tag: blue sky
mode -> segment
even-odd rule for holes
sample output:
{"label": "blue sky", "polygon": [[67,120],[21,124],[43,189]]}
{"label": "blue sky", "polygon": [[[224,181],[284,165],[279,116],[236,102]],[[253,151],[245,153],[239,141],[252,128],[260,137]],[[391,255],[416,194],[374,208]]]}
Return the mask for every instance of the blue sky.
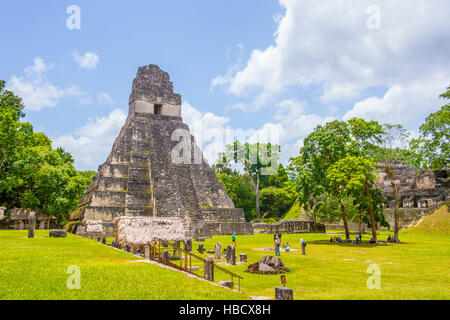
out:
{"label": "blue sky", "polygon": [[[283,162],[297,153],[303,139],[317,125],[333,119],[346,119],[356,116],[404,125],[415,134],[426,115],[437,110],[444,103],[436,97],[450,84],[450,24],[448,20],[449,1],[418,1],[412,6],[410,1],[349,1],[273,0],[219,1],[203,0],[177,1],[20,1],[2,0],[0,14],[0,27],[3,31],[0,55],[0,79],[6,80],[8,88],[22,96],[27,107],[25,120],[31,122],[37,131],[42,131],[74,155],[77,168],[95,170],[106,158],[126,116],[131,83],[140,65],[157,64],[171,75],[175,90],[183,96],[183,117],[198,140],[206,139],[201,148],[210,147],[205,155],[210,163],[221,146],[211,135],[213,129],[252,129],[275,136],[282,146]],[[80,7],[80,29],[69,30],[65,24],[70,15],[66,11],[71,4]]]}

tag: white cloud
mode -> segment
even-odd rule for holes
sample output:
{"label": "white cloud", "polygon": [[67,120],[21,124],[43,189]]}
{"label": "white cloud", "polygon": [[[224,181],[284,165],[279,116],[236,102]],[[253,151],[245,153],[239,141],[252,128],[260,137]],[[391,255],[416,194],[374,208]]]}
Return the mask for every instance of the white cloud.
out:
{"label": "white cloud", "polygon": [[229,118],[216,115],[210,112],[204,113],[195,108],[188,102],[184,101],[182,105],[182,116],[184,121],[189,127],[192,135],[194,135],[196,142],[199,147],[203,152],[204,159],[205,158],[211,166],[217,159],[218,153],[223,151],[225,146],[225,140],[226,125],[230,120]]}
{"label": "white cloud", "polygon": [[[191,134],[196,138],[196,143],[202,150],[204,158],[212,165],[216,162],[218,154],[224,151],[225,145],[234,141],[234,137],[239,137],[241,141],[260,142],[269,142],[281,144],[281,161],[286,164],[290,157],[297,155],[303,139],[318,125],[335,119],[329,117],[325,118],[316,115],[303,113],[304,104],[294,100],[287,100],[279,103],[279,111],[276,117],[277,122],[268,122],[258,129],[238,129],[229,127],[230,119],[210,112],[204,113],[194,107],[188,102],[184,101],[182,107],[182,114],[184,122],[189,126]],[[87,170],[94,170],[106,160],[112,148],[113,144],[126,120],[127,114],[122,109],[115,109],[106,116],[88,120],[85,125],[69,133],[54,139],[54,147],[60,146],[73,155],[76,160],[75,164],[78,169]]]}
{"label": "white cloud", "polygon": [[100,92],[97,96],[99,104],[104,105],[110,106],[114,105],[114,101],[112,97],[107,93],[103,92]]}
{"label": "white cloud", "polygon": [[304,112],[305,103],[289,99],[281,102],[277,105],[278,109],[274,118],[277,122],[269,122],[265,124],[256,132],[255,136],[264,137],[264,136],[271,137],[268,141],[279,144],[281,147],[281,162],[286,164],[290,157],[298,155],[299,150],[304,138],[312,132],[317,125],[321,125],[337,119],[334,117],[328,116],[324,117],[314,114],[309,114]]}
{"label": "white cloud", "polygon": [[58,105],[60,99],[68,97],[77,99],[79,104],[87,104],[92,103],[86,93],[77,86],[74,85],[66,88],[60,88],[51,83],[47,80],[46,73],[53,68],[53,63],[46,64],[42,58],[36,57],[33,65],[24,69],[24,76],[20,76],[12,75],[7,84],[7,88],[22,98],[23,102],[26,107],[26,110],[38,111],[46,107],[54,107]]}
{"label": "white cloud", "polygon": [[[73,155],[76,160],[75,164],[78,169],[87,170],[94,170],[106,160],[112,148],[113,144],[126,120],[127,115],[122,109],[115,109],[106,116],[88,120],[86,124],[72,132],[56,138],[54,142],[55,147],[60,146]],[[223,151],[223,144],[220,139],[216,139],[217,135],[225,132],[225,125],[229,122],[228,118],[219,116],[209,112],[203,113],[189,104],[189,102],[183,102],[182,111],[184,122],[188,124],[191,132],[194,136],[198,145],[204,152],[204,156],[207,161],[212,164],[217,160],[217,153]]]}
{"label": "white cloud", "polygon": [[[239,69],[243,67],[242,62],[243,64],[244,48],[243,44],[239,44],[237,45],[238,51],[238,56],[235,63],[229,66],[228,70],[226,75],[219,75],[214,78],[211,82],[211,88],[228,84],[233,80],[233,76]],[[232,52],[232,48],[228,48],[226,54],[226,61],[229,61],[231,52]]]}
{"label": "white cloud", "polygon": [[370,97],[354,104],[353,108],[344,115],[342,119],[347,120],[353,117],[359,117],[369,120],[377,120],[382,123],[397,123],[406,125],[415,121],[418,119],[422,122],[429,113],[434,112],[436,108],[440,107],[444,103],[438,98],[438,94],[445,91],[447,81],[440,74],[432,78],[417,80],[400,85],[395,85],[389,88],[382,98],[374,97]]}
{"label": "white cloud", "polygon": [[323,104],[327,104],[331,102],[340,101],[350,101],[356,98],[358,98],[359,94],[359,90],[358,86],[351,83],[337,83],[339,84],[334,84],[330,86],[326,86],[324,92],[320,98],[320,100]]}
{"label": "white cloud", "polygon": [[88,70],[95,69],[97,66],[99,62],[99,58],[97,54],[96,53],[87,51],[81,56],[77,50],[73,51],[73,57],[74,59],[81,68]]}
{"label": "white cloud", "polygon": [[[254,49],[244,67],[239,70],[217,78],[216,84],[226,85],[232,94],[243,98],[248,97],[260,103],[258,107],[273,101],[291,87],[300,87],[308,89],[312,85],[321,88],[319,95],[322,104],[334,104],[340,102],[355,102],[365,90],[377,87],[387,87],[394,91],[398,85],[405,90],[413,85],[411,79],[423,84],[430,79],[441,79],[438,86],[426,86],[420,90],[431,90],[423,94],[428,97],[436,97],[450,83],[450,61],[447,56],[450,51],[450,21],[447,16],[450,11],[450,3],[445,0],[426,1],[420,0],[414,2],[403,0],[319,1],[312,0],[279,0],[280,4],[285,10],[285,14],[276,20],[279,24],[274,36],[274,44],[264,49]],[[367,8],[376,4],[380,9],[381,24],[379,29],[369,29],[366,24],[370,17],[367,13]],[[410,101],[412,109],[418,109],[425,101]],[[432,104],[434,99],[427,99],[426,104]],[[255,108],[240,108],[246,112]]]}
{"label": "white cloud", "polygon": [[185,101],[182,107],[182,113],[184,122],[188,124],[192,133],[196,138],[197,143],[202,150],[209,164],[213,164],[217,159],[217,154],[224,151],[225,145],[233,142],[235,136],[239,141],[260,142],[268,142],[280,144],[281,148],[281,162],[286,164],[290,157],[296,156],[302,143],[304,137],[311,133],[316,126],[334,120],[334,117],[322,117],[318,115],[304,113],[304,103],[293,100],[284,100],[277,105],[278,109],[274,118],[275,122],[268,122],[258,129],[246,128],[248,129],[231,128],[227,126],[230,122],[229,118],[219,116],[209,112],[203,113]]}
{"label": "white cloud", "polygon": [[72,133],[67,134],[54,139],[54,143],[55,147],[60,146],[72,154],[75,160],[75,164],[78,169],[87,170],[94,170],[106,160],[112,148],[113,144],[126,120],[127,115],[122,109],[116,109],[110,112],[108,116],[94,119],[89,119],[87,123],[82,127],[77,129]]}

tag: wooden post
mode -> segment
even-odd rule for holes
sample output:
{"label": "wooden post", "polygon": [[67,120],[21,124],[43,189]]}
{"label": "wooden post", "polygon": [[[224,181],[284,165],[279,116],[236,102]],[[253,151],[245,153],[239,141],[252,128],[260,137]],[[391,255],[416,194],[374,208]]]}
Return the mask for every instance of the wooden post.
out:
{"label": "wooden post", "polygon": [[185,271],[187,271],[187,251],[185,251]]}
{"label": "wooden post", "polygon": [[158,257],[160,257],[161,253],[161,242],[159,238],[158,243],[159,246],[158,249],[159,253],[158,251]]}

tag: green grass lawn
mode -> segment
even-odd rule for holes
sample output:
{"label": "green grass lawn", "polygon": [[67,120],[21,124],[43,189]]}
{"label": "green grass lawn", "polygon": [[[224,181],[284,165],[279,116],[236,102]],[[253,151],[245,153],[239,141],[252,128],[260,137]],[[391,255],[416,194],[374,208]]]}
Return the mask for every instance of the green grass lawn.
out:
{"label": "green grass lawn", "polygon": [[[247,299],[251,296],[274,297],[274,287],[280,286],[280,276],[250,274],[244,272],[248,265],[273,252],[264,252],[259,249],[273,246],[272,235],[237,236],[237,257],[241,253],[248,253],[248,263],[231,266],[225,264],[224,260],[216,261],[221,266],[244,277],[241,283],[243,295],[159,266],[145,263],[129,263],[139,258],[124,252],[102,245],[94,241],[69,234],[65,239],[48,238],[48,231],[37,231],[37,239],[26,239],[27,231],[0,231],[0,299]],[[283,235],[282,242],[288,241],[296,251],[282,254],[281,258],[290,271],[286,274],[287,286],[294,290],[294,299],[450,299],[450,236],[445,234],[433,235],[410,231],[400,233],[401,244],[386,244],[368,245],[369,234],[364,235],[364,245],[329,243],[330,234],[299,234]],[[70,290],[66,288],[67,268],[72,264],[81,268],[81,290]],[[366,269],[372,264],[378,264],[381,274],[381,289],[368,289],[366,284],[369,276]],[[221,242],[223,249],[231,243],[231,236],[216,236],[203,242],[207,250],[213,250],[216,242]],[[307,241],[307,255],[302,257],[299,244],[300,237]],[[216,270],[215,281],[231,278],[222,272]],[[197,254],[198,242],[193,242],[193,252],[204,258],[211,254]],[[388,232],[379,232],[379,240],[386,240]],[[198,274],[202,274],[203,266],[195,262],[200,268]]]}
{"label": "green grass lawn", "polygon": [[412,234],[432,234],[445,235],[450,236],[450,221],[449,204],[443,205],[433,211],[433,213],[427,216],[417,225],[406,230],[407,233]]}
{"label": "green grass lawn", "polygon": [[[159,266],[145,263],[130,263],[130,261],[140,259],[130,254],[102,245],[95,241],[69,234],[67,238],[48,238],[48,231],[36,230],[36,239],[27,239],[27,231],[0,230],[0,300],[11,299],[169,299],[247,299],[245,295],[221,287],[213,286],[205,281],[189,277],[176,271],[168,270]],[[66,269],[73,264],[79,267],[81,272],[81,290],[67,288],[67,280],[69,276]]]}
{"label": "green grass lawn", "polygon": [[[433,236],[422,234],[400,234],[401,244],[382,244],[372,245],[365,243],[361,245],[351,244],[334,244],[329,242],[331,235],[321,234],[297,234],[295,235],[283,235],[282,242],[289,242],[292,248],[300,251],[286,253],[282,253],[281,259],[291,271],[286,274],[287,286],[294,290],[294,299],[450,299],[450,236]],[[274,296],[274,287],[280,285],[280,275],[261,275],[245,273],[247,265],[257,261],[267,254],[257,248],[271,247],[273,242],[271,235],[257,234],[253,236],[237,236],[237,254],[246,252],[250,263],[228,267],[229,270],[244,276],[241,285],[244,293],[255,296]],[[369,276],[366,269],[372,264],[378,264],[381,274],[381,289],[368,290],[366,282]],[[212,248],[215,242],[220,241],[222,246],[232,244],[229,236],[218,236],[205,241],[206,248]],[[299,243],[300,238],[307,240],[306,256],[301,255]],[[379,232],[379,240],[386,240],[388,232]],[[363,238],[367,243],[370,237],[367,233]]]}

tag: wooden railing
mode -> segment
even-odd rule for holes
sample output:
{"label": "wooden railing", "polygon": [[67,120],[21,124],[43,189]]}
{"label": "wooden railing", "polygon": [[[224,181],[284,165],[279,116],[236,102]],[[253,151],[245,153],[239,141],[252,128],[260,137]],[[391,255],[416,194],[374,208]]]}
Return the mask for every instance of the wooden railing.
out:
{"label": "wooden railing", "polygon": [[[203,277],[197,274],[192,271],[192,259],[194,259],[210,265],[211,267],[221,271],[231,276],[231,280],[234,285],[234,278],[238,278],[238,289],[240,292],[240,280],[244,278],[218,265],[213,262],[212,263],[208,261],[203,258],[196,255],[191,252],[172,243],[168,242],[167,243],[170,248],[172,248],[172,256],[177,255],[174,253],[178,252],[180,253],[180,261],[179,265],[165,259],[164,258],[161,252],[161,240],[158,240],[157,243],[155,241],[151,247],[150,254],[148,258],[159,262],[163,264],[199,277],[206,279],[205,273]],[[184,260],[181,256],[184,252]],[[183,259],[184,261],[184,267],[183,264]]]}

